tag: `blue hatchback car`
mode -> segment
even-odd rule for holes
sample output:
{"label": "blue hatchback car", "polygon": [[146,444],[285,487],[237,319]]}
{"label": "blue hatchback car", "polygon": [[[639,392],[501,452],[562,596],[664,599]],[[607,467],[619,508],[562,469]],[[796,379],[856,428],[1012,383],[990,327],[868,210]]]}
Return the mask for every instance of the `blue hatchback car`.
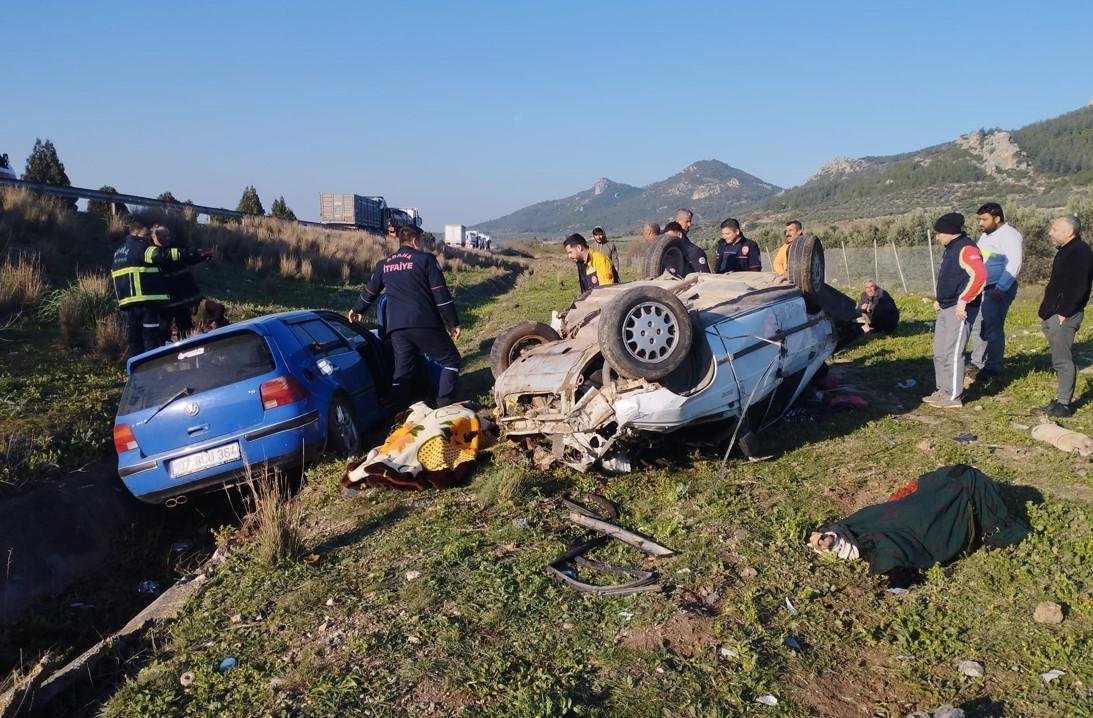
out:
{"label": "blue hatchback car", "polygon": [[122,394],[113,432],[120,476],[132,494],[144,502],[175,504],[186,493],[220,488],[245,479],[248,465],[268,464],[281,468],[297,466],[319,455],[328,445],[344,456],[360,450],[360,432],[389,417],[387,397],[392,371],[389,346],[382,332],[361,329],[332,311],[305,310],[270,315],[238,323],[129,359],[128,380]]}

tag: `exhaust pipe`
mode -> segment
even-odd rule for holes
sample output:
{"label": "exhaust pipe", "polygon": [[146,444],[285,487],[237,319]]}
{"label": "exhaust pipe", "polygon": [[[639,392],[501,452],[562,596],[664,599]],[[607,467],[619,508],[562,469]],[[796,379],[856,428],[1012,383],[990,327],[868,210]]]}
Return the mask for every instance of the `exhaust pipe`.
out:
{"label": "exhaust pipe", "polygon": [[174,508],[183,505],[187,503],[188,499],[186,495],[180,495],[180,496],[169,498],[164,502],[164,506],[168,508]]}

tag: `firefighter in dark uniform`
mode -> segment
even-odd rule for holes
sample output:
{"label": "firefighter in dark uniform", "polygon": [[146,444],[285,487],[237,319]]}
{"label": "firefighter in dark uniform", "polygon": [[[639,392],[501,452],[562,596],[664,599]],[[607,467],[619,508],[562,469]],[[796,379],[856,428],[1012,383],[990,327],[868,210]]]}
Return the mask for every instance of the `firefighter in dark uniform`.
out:
{"label": "firefighter in dark uniform", "polygon": [[699,273],[707,273],[711,271],[705,251],[689,240],[684,229],[680,223],[673,221],[667,224],[664,229],[664,234],[676,237],[681,240],[680,248],[686,263],[684,274]]}
{"label": "firefighter in dark uniform", "polygon": [[738,220],[729,217],[720,224],[721,236],[716,245],[715,252],[715,260],[714,273],[726,273],[740,271],[753,271],[757,272],[762,270],[759,245],[743,235]]}
{"label": "firefighter in dark uniform", "polygon": [[388,296],[386,329],[390,339],[394,356],[394,371],[392,386],[398,409],[408,407],[415,366],[420,356],[426,354],[443,366],[434,409],[453,403],[461,364],[461,357],[453,341],[461,332],[455,305],[435,256],[423,250],[423,231],[416,226],[409,225],[399,228],[400,249],[378,263],[348,315],[350,322],[359,322],[364,312],[385,290]]}
{"label": "firefighter in dark uniform", "polygon": [[149,230],[142,222],[135,221],[130,224],[130,232],[124,243],[114,254],[112,265],[112,279],[120,310],[126,314],[129,339],[129,355],[134,356],[161,346],[166,340],[163,312],[169,298],[164,270],[180,263],[195,264],[209,258],[209,253],[155,246],[151,243]]}
{"label": "firefighter in dark uniform", "polygon": [[[200,290],[191,270],[192,263],[180,261],[163,268],[170,300],[164,309],[164,322],[169,330],[172,321],[177,329],[179,339],[189,336],[194,331],[194,316],[196,308],[202,297]],[[155,246],[169,249],[172,245],[172,237],[168,227],[156,224],[152,229],[152,242]]]}

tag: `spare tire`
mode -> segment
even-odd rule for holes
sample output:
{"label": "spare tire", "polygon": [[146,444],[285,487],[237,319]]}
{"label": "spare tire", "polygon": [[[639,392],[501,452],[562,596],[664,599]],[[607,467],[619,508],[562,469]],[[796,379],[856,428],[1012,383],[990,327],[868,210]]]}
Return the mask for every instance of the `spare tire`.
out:
{"label": "spare tire", "polygon": [[601,313],[598,326],[598,337],[602,352],[609,366],[621,376],[632,379],[658,380],[667,376],[685,360],[691,348],[694,334],[692,321],[687,309],[675,294],[660,287],[640,286],[627,290],[608,304]]}
{"label": "spare tire", "polygon": [[812,235],[801,235],[789,244],[787,260],[787,276],[792,283],[799,288],[806,298],[813,302],[817,300],[825,284],[825,261],[823,248],[819,239]]}
{"label": "spare tire", "polygon": [[663,235],[654,241],[649,243],[643,256],[642,279],[653,279],[658,277],[666,271],[670,271],[680,277],[686,276],[688,268],[688,262],[683,250],[683,240],[672,235]]}
{"label": "spare tire", "polygon": [[495,380],[529,348],[560,340],[560,336],[553,328],[546,324],[534,321],[526,321],[517,324],[504,331],[495,339],[490,352],[490,367]]}

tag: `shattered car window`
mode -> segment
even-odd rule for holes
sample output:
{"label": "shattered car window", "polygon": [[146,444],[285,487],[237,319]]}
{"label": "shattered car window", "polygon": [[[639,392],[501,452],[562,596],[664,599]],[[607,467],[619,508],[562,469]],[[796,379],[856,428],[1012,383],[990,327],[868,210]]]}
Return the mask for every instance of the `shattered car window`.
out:
{"label": "shattered car window", "polygon": [[119,414],[126,414],[159,405],[188,386],[196,394],[258,376],[273,370],[275,366],[265,339],[257,334],[248,331],[214,339],[203,343],[186,345],[173,352],[157,356],[135,366],[121,396]]}

